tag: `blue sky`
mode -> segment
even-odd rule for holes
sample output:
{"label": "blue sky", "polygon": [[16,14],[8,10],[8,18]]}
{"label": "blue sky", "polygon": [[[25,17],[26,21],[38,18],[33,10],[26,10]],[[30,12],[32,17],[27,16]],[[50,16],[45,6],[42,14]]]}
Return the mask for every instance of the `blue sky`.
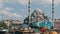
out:
{"label": "blue sky", "polygon": [[[0,20],[5,19],[18,19],[22,21],[22,20],[28,16],[28,0],[0,0]],[[51,17],[52,12],[51,14],[52,10],[51,8],[52,6],[51,7],[52,0],[31,0],[31,13],[34,9],[39,8],[40,9],[44,12],[45,12],[46,15],[50,17]],[[60,18],[60,0],[55,0],[55,18]]]}

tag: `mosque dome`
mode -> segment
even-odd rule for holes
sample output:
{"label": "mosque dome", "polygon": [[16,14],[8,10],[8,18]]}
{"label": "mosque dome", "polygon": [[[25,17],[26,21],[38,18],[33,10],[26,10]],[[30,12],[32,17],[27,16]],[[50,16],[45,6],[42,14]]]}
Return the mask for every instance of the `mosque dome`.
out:
{"label": "mosque dome", "polygon": [[38,8],[33,11],[39,14],[44,14],[41,9]]}

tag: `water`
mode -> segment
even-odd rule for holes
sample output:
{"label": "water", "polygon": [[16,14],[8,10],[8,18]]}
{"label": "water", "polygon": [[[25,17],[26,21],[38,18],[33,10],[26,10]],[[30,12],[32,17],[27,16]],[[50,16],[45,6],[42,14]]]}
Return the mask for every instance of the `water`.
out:
{"label": "water", "polygon": [[[8,34],[36,34],[36,32],[34,33],[34,32],[20,32],[20,31],[16,31],[16,32],[10,32]],[[0,34],[7,34],[6,31],[0,31]],[[60,32],[60,30],[54,30],[58,32]],[[37,33],[39,33],[37,32]]]}
{"label": "water", "polygon": [[20,31],[12,32],[6,33],[5,31],[3,32],[4,31],[0,31],[0,34],[34,34],[34,32],[18,32]]}

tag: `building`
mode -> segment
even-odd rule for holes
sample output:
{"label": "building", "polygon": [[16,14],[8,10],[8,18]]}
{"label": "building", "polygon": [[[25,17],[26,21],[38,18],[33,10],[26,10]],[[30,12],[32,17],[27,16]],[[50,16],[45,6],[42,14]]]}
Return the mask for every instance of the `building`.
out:
{"label": "building", "polygon": [[3,22],[7,24],[5,25],[11,29],[13,27],[19,28],[22,23],[23,25],[23,22],[18,20],[3,20]]}
{"label": "building", "polygon": [[24,23],[22,21],[14,20],[12,22],[12,27],[19,28],[20,28],[20,26]]}
{"label": "building", "polygon": [[54,29],[60,29],[60,19],[55,19],[54,25]]}
{"label": "building", "polygon": [[[48,20],[48,16],[45,15],[44,12],[39,9],[34,10],[31,14],[30,20],[31,24],[33,22],[39,22],[41,20]],[[29,24],[29,17],[26,17],[24,20],[24,24]]]}

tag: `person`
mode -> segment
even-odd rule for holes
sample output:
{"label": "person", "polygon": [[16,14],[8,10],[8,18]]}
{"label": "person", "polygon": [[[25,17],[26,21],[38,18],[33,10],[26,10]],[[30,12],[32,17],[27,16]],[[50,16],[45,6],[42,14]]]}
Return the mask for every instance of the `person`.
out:
{"label": "person", "polygon": [[44,33],[46,30],[43,26],[41,29],[42,34],[44,34]]}

